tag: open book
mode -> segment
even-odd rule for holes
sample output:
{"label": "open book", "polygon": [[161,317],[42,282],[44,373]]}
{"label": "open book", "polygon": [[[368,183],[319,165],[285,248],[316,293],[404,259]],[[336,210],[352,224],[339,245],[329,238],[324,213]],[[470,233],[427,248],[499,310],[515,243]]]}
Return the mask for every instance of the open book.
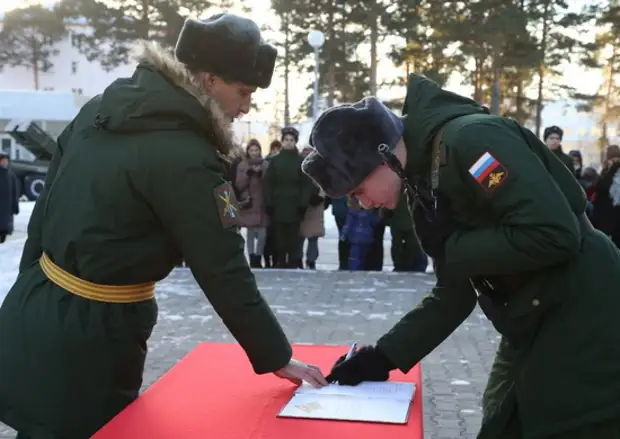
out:
{"label": "open book", "polygon": [[414,383],[396,382],[363,382],[357,386],[344,386],[333,384],[316,389],[305,383],[297,389],[290,401],[283,408],[277,416],[282,417],[323,419],[402,424],[407,423],[410,406],[416,390]]}

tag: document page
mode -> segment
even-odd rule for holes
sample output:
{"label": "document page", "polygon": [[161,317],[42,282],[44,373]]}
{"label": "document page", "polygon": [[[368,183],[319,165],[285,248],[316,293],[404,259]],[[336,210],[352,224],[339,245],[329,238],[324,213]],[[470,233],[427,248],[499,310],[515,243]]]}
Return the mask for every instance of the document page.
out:
{"label": "document page", "polygon": [[387,423],[405,424],[408,418],[409,410],[415,391],[415,384],[400,382],[364,382],[357,386],[341,386],[333,383],[318,390],[306,384],[300,386],[292,398],[280,412],[278,417],[289,417]]}
{"label": "document page", "polygon": [[299,394],[326,395],[335,395],[365,398],[385,398],[411,401],[415,390],[415,384],[402,382],[373,382],[365,381],[356,386],[344,386],[336,384],[330,384],[321,388],[315,388],[304,382],[295,392]]}

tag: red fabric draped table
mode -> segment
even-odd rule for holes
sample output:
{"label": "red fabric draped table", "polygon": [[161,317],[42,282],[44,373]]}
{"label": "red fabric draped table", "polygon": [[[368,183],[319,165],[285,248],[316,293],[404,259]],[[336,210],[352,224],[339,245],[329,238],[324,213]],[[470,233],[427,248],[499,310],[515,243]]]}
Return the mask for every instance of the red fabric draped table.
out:
{"label": "red fabric draped table", "polygon": [[[391,373],[390,380],[416,383],[416,389],[407,424],[403,425],[327,420],[278,418],[277,414],[291,398],[296,388],[294,384],[270,374],[262,376],[255,375],[240,345],[229,343],[203,343],[198,346],[152,385],[135,401],[103,427],[90,439],[169,439],[173,438],[194,439],[338,439],[348,438],[363,439],[375,439],[382,437],[393,439],[423,439],[423,422],[421,397],[422,385],[420,365],[416,365],[406,376],[397,370]],[[348,346],[294,345],[294,358],[315,364],[327,374],[334,361],[348,350]]]}

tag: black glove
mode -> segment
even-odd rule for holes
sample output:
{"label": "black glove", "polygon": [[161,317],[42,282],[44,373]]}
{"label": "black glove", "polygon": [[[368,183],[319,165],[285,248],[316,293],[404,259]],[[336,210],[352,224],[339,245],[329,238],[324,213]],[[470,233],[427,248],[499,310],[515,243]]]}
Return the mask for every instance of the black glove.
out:
{"label": "black glove", "polygon": [[433,259],[443,260],[445,256],[445,244],[450,235],[456,230],[456,226],[450,217],[447,205],[447,200],[440,196],[436,209],[424,209],[423,206],[416,206],[413,211],[413,218],[416,234],[425,253]]}
{"label": "black glove", "polygon": [[274,215],[274,207],[272,206],[265,206],[265,211],[268,217],[272,218]]}
{"label": "black glove", "polygon": [[310,206],[317,206],[323,203],[324,202],[324,198],[320,196],[315,194],[316,195],[312,195],[309,202]]}
{"label": "black glove", "polygon": [[249,178],[250,177],[256,173],[256,172],[253,168],[249,168],[246,170],[246,174]]}
{"label": "black glove", "polygon": [[358,350],[347,360],[345,360],[346,355],[341,356],[335,363],[330,373],[325,379],[329,382],[337,382],[341,385],[357,385],[363,381],[386,381],[389,377],[389,372],[396,368],[388,358],[383,354],[379,348],[371,346],[363,346]]}

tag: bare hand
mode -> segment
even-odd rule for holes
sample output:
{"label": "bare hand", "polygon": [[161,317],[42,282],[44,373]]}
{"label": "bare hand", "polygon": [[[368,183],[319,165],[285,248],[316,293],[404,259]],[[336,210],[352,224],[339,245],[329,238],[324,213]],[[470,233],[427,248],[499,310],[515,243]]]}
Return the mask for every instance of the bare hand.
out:
{"label": "bare hand", "polygon": [[304,363],[294,359],[291,359],[288,365],[273,373],[279,377],[290,381],[301,386],[302,380],[307,382],[315,388],[319,388],[327,385],[328,383],[319,368],[316,366]]}

